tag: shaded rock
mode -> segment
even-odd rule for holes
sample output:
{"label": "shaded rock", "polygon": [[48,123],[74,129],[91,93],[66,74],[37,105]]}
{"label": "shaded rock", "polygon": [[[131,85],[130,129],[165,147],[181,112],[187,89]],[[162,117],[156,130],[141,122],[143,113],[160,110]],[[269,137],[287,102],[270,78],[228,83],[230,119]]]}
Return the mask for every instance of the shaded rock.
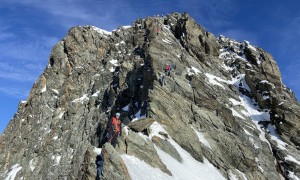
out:
{"label": "shaded rock", "polygon": [[99,179],[116,179],[129,180],[131,179],[127,170],[126,166],[118,152],[108,143],[106,143],[103,147],[102,151],[104,163],[101,178]]}
{"label": "shaded rock", "polygon": [[130,128],[135,131],[137,132],[141,132],[148,128],[154,121],[153,119],[142,119],[144,120],[140,120],[131,122],[128,124],[129,128]]}

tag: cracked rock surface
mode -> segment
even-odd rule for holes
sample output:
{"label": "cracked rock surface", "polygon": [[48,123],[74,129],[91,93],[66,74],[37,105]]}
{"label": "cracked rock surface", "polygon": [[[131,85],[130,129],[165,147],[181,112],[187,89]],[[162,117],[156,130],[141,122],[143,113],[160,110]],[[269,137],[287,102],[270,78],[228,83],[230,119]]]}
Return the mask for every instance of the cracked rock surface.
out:
{"label": "cracked rock surface", "polygon": [[[209,161],[225,179],[239,178],[258,179],[295,179],[300,177],[300,106],[292,91],[282,83],[280,72],[275,60],[269,53],[246,42],[239,42],[223,36],[216,37],[199,25],[187,14],[174,13],[161,17],[150,17],[136,20],[131,27],[121,27],[111,33],[91,26],[73,27],[63,39],[55,45],[50,55],[47,67],[33,86],[26,102],[20,103],[16,114],[0,137],[0,179],[8,178],[12,173],[19,179],[96,179],[96,148],[102,148],[104,163],[101,179],[132,179],[132,172],[124,161],[124,155],[133,156],[160,170],[168,176],[176,176],[169,166],[162,159],[159,152],[164,152],[182,164],[185,160],[173,144],[176,143],[196,160],[202,163]],[[121,118],[124,125],[122,134],[115,149],[105,139],[109,118],[117,112],[121,112]],[[172,65],[171,75],[164,78],[165,85],[159,84],[160,75],[165,74],[164,68],[168,64]],[[154,131],[151,127],[155,123],[160,124],[166,132],[160,131],[153,135]]]}

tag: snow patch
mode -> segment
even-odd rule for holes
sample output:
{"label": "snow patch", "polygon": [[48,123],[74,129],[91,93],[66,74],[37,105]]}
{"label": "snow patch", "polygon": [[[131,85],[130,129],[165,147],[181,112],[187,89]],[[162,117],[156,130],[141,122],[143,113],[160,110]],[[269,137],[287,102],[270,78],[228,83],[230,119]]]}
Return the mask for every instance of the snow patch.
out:
{"label": "snow patch", "polygon": [[99,91],[95,92],[92,96],[93,97],[98,97],[98,94],[101,92]]}
{"label": "snow patch", "polygon": [[60,112],[60,114],[58,116],[58,117],[60,120],[63,116],[65,112],[66,111],[64,111]]}
{"label": "snow patch", "polygon": [[299,165],[300,165],[300,161],[299,161],[290,155],[287,155],[285,158],[285,160],[293,162]]}
{"label": "snow patch", "polygon": [[112,35],[112,32],[107,31],[94,26],[92,26],[93,29],[99,33],[103,35]]}
{"label": "snow patch", "polygon": [[5,180],[14,180],[17,174],[22,168],[20,165],[21,164],[17,164],[13,165],[10,169],[9,172],[5,178]]}
{"label": "snow patch", "polygon": [[77,103],[81,102],[83,105],[84,102],[89,100],[89,97],[88,99],[87,94],[84,94],[82,97],[74,100],[71,102]]}
{"label": "snow patch", "polygon": [[59,155],[57,156],[52,156],[52,160],[54,160],[54,162],[53,166],[55,166],[59,164],[61,159],[61,156]]}
{"label": "snow patch", "polygon": [[51,139],[56,140],[58,139],[58,136],[55,136]]}
{"label": "snow patch", "polygon": [[59,91],[55,89],[51,89],[51,91],[55,93],[57,96],[59,93]]}
{"label": "snow patch", "polygon": [[114,59],[110,60],[109,62],[115,66],[119,66],[118,60]]}
{"label": "snow patch", "polygon": [[228,175],[229,175],[229,179],[232,180],[239,180],[239,179],[235,174],[234,175],[230,169]]}
{"label": "snow patch", "polygon": [[228,81],[221,79],[221,78],[208,73],[205,73],[205,74],[208,79],[210,84],[216,85],[222,87],[225,91],[225,87],[221,84],[218,82],[222,82],[229,83]]}
{"label": "snow patch", "polygon": [[292,179],[293,180],[300,180],[300,178],[297,176],[296,176],[294,172],[288,171],[289,173],[288,172],[288,177]]}
{"label": "snow patch", "polygon": [[100,148],[92,147],[94,148],[93,151],[94,152],[98,155],[100,155],[102,151],[102,149]]}
{"label": "snow patch", "polygon": [[191,68],[196,74],[201,73],[200,70],[192,66],[191,67]]}
{"label": "snow patch", "polygon": [[109,70],[110,72],[114,72],[115,70],[114,66],[113,68],[112,66]]}
{"label": "snow patch", "polygon": [[287,144],[281,140],[280,136],[278,135],[275,129],[275,126],[274,126],[270,124],[268,126],[268,132],[271,134],[269,134],[272,140],[276,141],[277,145],[277,147],[281,149],[282,150],[286,150],[286,146]]}
{"label": "snow patch", "polygon": [[130,176],[132,180],[141,180],[139,179],[148,180],[161,179],[168,180],[172,180],[173,178],[167,174],[161,171],[160,169],[152,167],[143,161],[133,156],[126,154],[121,155],[121,156],[128,170]]}
{"label": "snow patch", "polygon": [[135,118],[131,121],[135,121],[146,118],[146,115],[141,115],[141,110],[139,110],[134,116]]}
{"label": "snow patch", "polygon": [[238,106],[236,105],[241,105],[241,102],[236,100],[232,98],[229,98],[229,101],[233,104],[231,105]]}
{"label": "snow patch", "polygon": [[243,173],[237,169],[236,170],[243,178],[243,180],[248,180],[244,173]]}
{"label": "snow patch", "polygon": [[[163,163],[165,164],[172,174],[172,177],[158,169],[151,166],[136,157],[125,154],[121,155],[121,156],[125,163],[130,175],[133,180],[140,180],[141,178],[147,180],[158,179],[171,180],[194,179],[200,179],[204,177],[208,180],[216,180],[225,179],[217,169],[205,158],[204,159],[203,164],[193,158],[190,154],[178,145],[173,139],[169,138],[168,140],[174,147],[183,159],[182,163],[177,160],[155,146],[158,154]],[[162,137],[159,132],[167,133],[159,123],[155,122],[150,126],[151,132],[149,136],[150,140],[154,135]],[[206,176],[209,174],[211,176]]]}
{"label": "snow patch", "polygon": [[35,158],[31,159],[29,162],[29,166],[32,172],[34,170],[37,163],[37,160],[36,162]]}
{"label": "snow patch", "polygon": [[128,110],[129,112],[129,105],[131,104],[128,104],[128,105],[122,108],[122,110],[127,112]]}
{"label": "snow patch", "polygon": [[47,88],[46,89],[46,85],[42,88],[41,93],[46,92]]}

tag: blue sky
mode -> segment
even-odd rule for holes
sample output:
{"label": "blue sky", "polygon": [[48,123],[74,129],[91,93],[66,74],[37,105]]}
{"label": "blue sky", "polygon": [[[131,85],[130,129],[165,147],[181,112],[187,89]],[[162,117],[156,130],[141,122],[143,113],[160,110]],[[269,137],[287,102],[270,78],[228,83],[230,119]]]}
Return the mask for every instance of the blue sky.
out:
{"label": "blue sky", "polygon": [[247,40],[271,53],[276,60],[281,71],[284,83],[294,91],[299,99],[300,95],[300,57],[299,53],[300,47],[300,1],[296,0],[285,1],[281,0],[246,0],[242,1],[238,0],[187,0],[150,0],[144,1],[122,0],[53,0],[49,1],[29,0],[1,0],[0,7],[0,100],[0,131],[1,133],[16,111],[19,102],[26,99],[33,84],[46,67],[52,47],[65,35],[70,27],[78,25],[93,25],[110,31],[122,25],[129,25],[136,19],[160,14],[167,14],[173,12],[187,12],[201,25],[216,36],[221,34],[241,41]]}

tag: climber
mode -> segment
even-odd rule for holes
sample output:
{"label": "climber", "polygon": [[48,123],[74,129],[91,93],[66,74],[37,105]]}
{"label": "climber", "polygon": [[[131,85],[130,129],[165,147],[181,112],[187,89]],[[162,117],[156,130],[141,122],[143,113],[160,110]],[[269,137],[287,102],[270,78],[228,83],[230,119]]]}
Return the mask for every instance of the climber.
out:
{"label": "climber", "polygon": [[165,68],[166,76],[171,76],[172,65],[171,64],[167,64]]}
{"label": "climber", "polygon": [[165,76],[162,74],[161,73],[159,80],[160,85],[163,87],[165,85],[166,85],[164,80]]}
{"label": "climber", "polygon": [[97,155],[96,159],[97,171],[96,180],[100,180],[101,174],[103,167],[103,159],[102,152],[98,155]]}
{"label": "climber", "polygon": [[120,119],[120,113],[116,113],[116,116],[112,118],[112,120],[110,126],[108,130],[108,141],[109,143],[110,141],[114,148],[116,146],[118,135],[119,137],[122,133],[122,127],[121,125],[122,123]]}
{"label": "climber", "polygon": [[157,28],[157,35],[158,35],[160,31],[160,27],[158,23]]}

